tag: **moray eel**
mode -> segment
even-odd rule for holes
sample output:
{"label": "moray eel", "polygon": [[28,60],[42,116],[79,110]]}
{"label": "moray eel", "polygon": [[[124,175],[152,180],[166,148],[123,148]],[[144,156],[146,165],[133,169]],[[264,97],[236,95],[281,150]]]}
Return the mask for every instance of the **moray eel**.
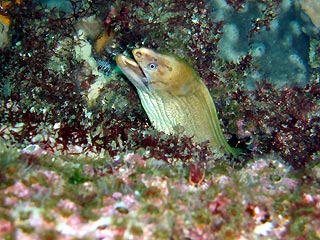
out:
{"label": "moray eel", "polygon": [[237,156],[237,151],[229,146],[221,129],[217,115],[216,109],[210,94],[207,88],[195,70],[185,61],[173,55],[168,55],[160,54],[150,49],[144,48],[139,48],[132,51],[135,60],[129,58],[122,54],[118,54],[116,57],[117,64],[126,77],[129,79],[136,88],[142,104],[152,124],[158,131],[162,131],[168,134],[184,134],[188,136],[192,136],[194,141],[200,143],[209,140],[209,143],[212,147],[220,149],[224,152]]}

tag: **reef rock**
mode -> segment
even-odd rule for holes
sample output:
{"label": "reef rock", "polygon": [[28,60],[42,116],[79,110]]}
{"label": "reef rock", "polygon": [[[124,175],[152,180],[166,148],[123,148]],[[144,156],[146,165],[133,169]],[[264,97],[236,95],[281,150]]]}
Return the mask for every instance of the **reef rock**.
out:
{"label": "reef rock", "polygon": [[316,27],[320,29],[320,1],[318,0],[300,0],[301,8],[310,18],[312,22]]}
{"label": "reef rock", "polygon": [[0,49],[2,49],[9,46],[11,41],[10,39],[9,30],[9,26],[4,23],[0,21]]}

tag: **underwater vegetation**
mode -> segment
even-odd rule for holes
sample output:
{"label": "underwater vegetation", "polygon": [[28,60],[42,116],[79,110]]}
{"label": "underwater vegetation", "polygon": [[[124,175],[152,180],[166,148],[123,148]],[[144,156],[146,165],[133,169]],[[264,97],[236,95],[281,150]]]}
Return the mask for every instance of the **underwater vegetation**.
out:
{"label": "underwater vegetation", "polygon": [[[40,1],[25,0],[21,1],[0,1],[0,233],[0,239],[182,239],[316,239],[320,237],[319,209],[320,93],[320,42],[318,38],[317,15],[309,11],[318,2],[297,0],[275,0],[253,1],[239,0],[179,1],[173,0],[151,1],[94,1],[86,0]],[[130,54],[132,49],[143,46],[164,53],[177,55],[191,64],[203,80],[213,98],[224,134],[232,147],[241,148],[244,153],[234,159],[217,151],[206,142],[196,144],[191,137],[168,135],[154,129],[142,107],[136,90],[115,65],[115,55],[121,53]]]}
{"label": "underwater vegetation", "polygon": [[319,205],[320,199],[315,177],[319,175],[319,167],[308,169],[308,173],[291,173],[287,166],[272,158],[258,158],[243,168],[236,170],[226,163],[202,167],[190,165],[189,174],[182,161],[176,161],[173,167],[152,157],[145,159],[142,155],[130,153],[114,159],[106,155],[93,158],[81,156],[53,155],[38,148],[30,149],[19,152],[12,148],[8,148],[1,144],[0,150],[1,178],[0,198],[1,218],[0,237],[7,239],[70,238],[95,239],[134,238],[162,239],[187,237],[198,239],[221,239],[266,238],[271,239],[292,238],[306,236],[311,239],[316,239],[319,235]]}

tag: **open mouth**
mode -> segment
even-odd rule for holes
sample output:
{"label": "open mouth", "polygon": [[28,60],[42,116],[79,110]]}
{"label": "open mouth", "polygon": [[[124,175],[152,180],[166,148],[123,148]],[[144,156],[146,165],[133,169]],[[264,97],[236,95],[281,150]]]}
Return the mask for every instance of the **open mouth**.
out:
{"label": "open mouth", "polygon": [[141,68],[136,61],[123,55],[122,54],[121,58],[124,64],[128,67],[138,75],[141,77],[145,77],[145,75]]}
{"label": "open mouth", "polygon": [[147,77],[144,73],[142,69],[136,61],[130,58],[129,58],[122,54],[120,54],[116,56],[116,60],[117,64],[122,71],[133,84],[138,88],[148,88],[149,82]]}

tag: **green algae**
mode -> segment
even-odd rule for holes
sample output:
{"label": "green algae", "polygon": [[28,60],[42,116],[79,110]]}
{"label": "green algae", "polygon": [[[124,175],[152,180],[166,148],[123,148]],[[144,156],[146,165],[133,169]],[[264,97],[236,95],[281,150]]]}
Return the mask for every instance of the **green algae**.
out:
{"label": "green algae", "polygon": [[80,169],[75,169],[74,171],[69,178],[68,182],[72,184],[76,184],[75,185],[83,183],[89,180],[89,178],[85,177],[83,173],[82,173]]}
{"label": "green algae", "polygon": [[309,59],[310,66],[315,69],[318,69],[319,71],[320,65],[320,55],[319,57],[320,41],[317,39],[311,39],[310,42]]}

